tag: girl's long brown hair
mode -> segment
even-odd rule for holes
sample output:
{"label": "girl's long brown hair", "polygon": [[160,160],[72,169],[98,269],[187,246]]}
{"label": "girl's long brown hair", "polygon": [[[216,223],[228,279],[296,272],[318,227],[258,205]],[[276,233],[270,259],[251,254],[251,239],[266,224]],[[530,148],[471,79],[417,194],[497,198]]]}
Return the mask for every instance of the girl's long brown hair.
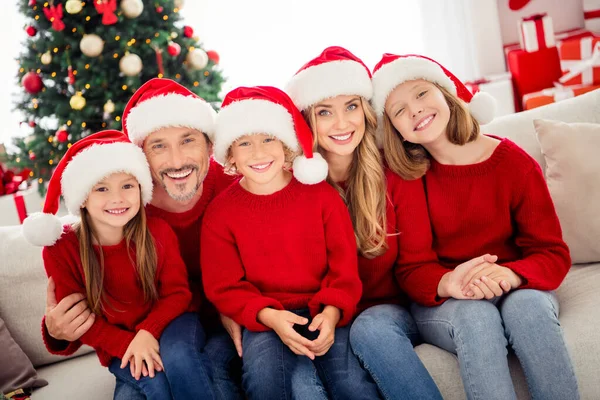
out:
{"label": "girl's long brown hair", "polygon": [[[341,195],[348,207],[354,228],[359,254],[367,258],[373,258],[382,254],[387,250],[386,191],[386,186],[381,154],[376,145],[375,136],[377,125],[376,115],[370,104],[361,97],[361,104],[365,117],[365,135],[353,153],[353,158],[345,190],[328,176],[327,180]],[[318,142],[316,133],[316,120],[315,107],[311,105],[303,114],[313,133],[314,148],[318,149]]]}
{"label": "girl's long brown hair", "polygon": [[[96,315],[102,315],[109,303],[104,293],[103,287],[105,267],[102,246],[99,247],[99,258],[95,254],[93,246],[93,238],[97,239],[94,233],[87,209],[81,208],[81,221],[74,226],[74,230],[79,240],[80,254],[85,280],[87,301],[90,308]],[[124,226],[124,235],[127,249],[131,249],[131,244],[135,244],[136,266],[138,278],[144,294],[144,301],[155,301],[158,297],[158,292],[155,282],[155,278],[157,266],[157,256],[154,242],[147,225],[146,213],[144,207],[140,204],[140,211]],[[128,255],[133,265],[132,251],[128,250]]]}

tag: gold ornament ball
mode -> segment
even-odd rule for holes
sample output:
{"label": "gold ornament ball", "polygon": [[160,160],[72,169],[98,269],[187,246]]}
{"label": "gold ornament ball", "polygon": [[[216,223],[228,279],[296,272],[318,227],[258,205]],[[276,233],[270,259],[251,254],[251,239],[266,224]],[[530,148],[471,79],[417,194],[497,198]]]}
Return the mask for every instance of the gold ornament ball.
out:
{"label": "gold ornament ball", "polygon": [[204,69],[207,65],[209,60],[208,56],[204,50],[197,48],[193,50],[188,52],[186,59],[188,63],[193,69],[198,70]]}
{"label": "gold ornament ball", "polygon": [[86,101],[84,97],[79,92],[72,96],[69,102],[70,106],[75,110],[80,110],[84,108],[86,104]]}
{"label": "gold ornament ball", "polygon": [[82,9],[82,1],[80,0],[68,0],[65,4],[65,9],[67,13],[72,14],[78,14]]}
{"label": "gold ornament ball", "polygon": [[46,65],[50,64],[52,60],[52,56],[49,50],[48,52],[43,53],[41,57],[41,60],[42,64]]}
{"label": "gold ornament ball", "polygon": [[124,15],[128,18],[132,19],[138,17],[142,14],[144,7],[142,0],[122,0],[120,5]]}
{"label": "gold ornament ball", "polygon": [[143,64],[141,58],[137,54],[131,53],[126,53],[121,59],[119,63],[119,68],[122,73],[127,76],[135,76],[139,74],[143,68]]}
{"label": "gold ornament ball", "polygon": [[177,8],[181,9],[184,5],[184,0],[174,0],[174,6]]}
{"label": "gold ornament ball", "polygon": [[83,54],[89,57],[96,57],[100,55],[103,51],[104,41],[98,35],[94,34],[85,34],[81,40],[79,45],[81,50]]}
{"label": "gold ornament ball", "polygon": [[110,100],[108,100],[104,105],[103,109],[105,113],[112,114],[115,110],[115,104]]}

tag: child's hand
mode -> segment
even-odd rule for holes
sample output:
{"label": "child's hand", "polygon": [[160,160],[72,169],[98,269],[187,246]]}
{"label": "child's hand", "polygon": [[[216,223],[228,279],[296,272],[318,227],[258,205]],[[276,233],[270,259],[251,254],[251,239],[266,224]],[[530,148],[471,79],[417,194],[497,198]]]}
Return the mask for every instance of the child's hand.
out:
{"label": "child's hand", "polygon": [[[141,375],[155,377],[155,371],[165,370],[159,354],[159,344],[152,334],[144,330],[140,330],[136,335],[129,345],[122,359],[121,368],[124,368],[129,361],[132,375],[136,380],[140,379]],[[147,366],[147,375],[142,373]]]}
{"label": "child's hand", "polygon": [[320,330],[318,338],[312,342],[312,345],[308,348],[317,356],[323,356],[330,348],[333,345],[335,337],[335,329],[341,317],[341,313],[339,309],[333,306],[326,306],[322,312],[314,317],[308,329],[312,331]]}
{"label": "child's hand", "polygon": [[270,308],[264,308],[257,314],[257,320],[266,326],[274,330],[277,335],[279,336],[283,343],[289,347],[291,351],[298,355],[305,355],[313,361],[316,355],[308,348],[314,343],[305,338],[295,331],[293,327],[296,324],[304,325],[308,323],[307,319],[285,310],[277,310]]}
{"label": "child's hand", "polygon": [[438,296],[444,298],[451,297],[457,299],[478,299],[483,298],[483,296],[478,298],[473,294],[468,297],[463,289],[464,286],[463,281],[470,272],[489,265],[497,261],[497,256],[487,254],[468,261],[459,265],[453,270],[445,274],[440,281],[438,285]]}
{"label": "child's hand", "polygon": [[472,271],[465,277],[464,282],[463,293],[468,296],[473,295],[478,296],[482,295],[488,299],[501,295],[519,287],[522,283],[522,278],[509,268],[493,263],[489,265]]}

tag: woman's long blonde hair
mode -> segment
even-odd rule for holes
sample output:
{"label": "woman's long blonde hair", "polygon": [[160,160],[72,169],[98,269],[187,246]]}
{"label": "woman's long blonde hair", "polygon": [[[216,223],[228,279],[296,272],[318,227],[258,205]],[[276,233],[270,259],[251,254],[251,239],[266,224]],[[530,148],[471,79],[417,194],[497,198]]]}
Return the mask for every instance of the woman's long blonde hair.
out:
{"label": "woman's long blonde hair", "polygon": [[[107,311],[106,307],[109,303],[106,298],[103,288],[105,267],[102,248],[100,245],[99,258],[95,254],[93,246],[93,238],[97,238],[94,233],[88,210],[82,207],[80,222],[74,225],[74,230],[79,240],[80,254],[84,275],[88,305],[94,314],[101,315]],[[141,201],[141,192],[140,195],[140,210],[124,227],[124,236],[126,243],[126,248],[130,250],[132,242],[135,246],[136,254],[136,269],[138,273],[138,278],[144,294],[144,301],[155,301],[158,297],[158,292],[155,282],[155,278],[157,266],[157,257],[155,245],[147,225],[146,213]],[[132,251],[128,251],[128,255],[133,265]]]}
{"label": "woman's long blonde hair", "polygon": [[[430,166],[430,155],[422,145],[409,142],[404,140],[401,134],[393,125],[388,115],[384,111],[383,120],[383,139],[385,159],[390,169],[403,178],[408,180],[417,179],[425,175]],[[468,110],[464,102],[439,85],[435,83],[433,84],[442,92],[450,110],[450,117],[446,130],[446,134],[450,142],[457,145],[463,145],[476,139],[481,131],[478,123]]]}
{"label": "woman's long blonde hair", "polygon": [[[328,176],[327,181],[339,192],[347,205],[353,223],[359,254],[367,258],[374,258],[384,253],[387,249],[386,186],[381,154],[376,146],[375,135],[377,124],[376,115],[370,104],[361,97],[360,101],[365,117],[365,135],[353,153],[353,157],[345,190]],[[316,131],[316,117],[314,105],[302,112],[313,133],[313,141],[315,150],[319,149]]]}

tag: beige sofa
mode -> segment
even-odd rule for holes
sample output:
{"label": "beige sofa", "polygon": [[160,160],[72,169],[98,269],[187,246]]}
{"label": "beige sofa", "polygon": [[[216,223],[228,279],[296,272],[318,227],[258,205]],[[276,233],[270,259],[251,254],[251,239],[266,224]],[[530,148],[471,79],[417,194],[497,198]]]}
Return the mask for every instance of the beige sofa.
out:
{"label": "beige sofa", "polygon": [[[79,398],[89,400],[112,398],[114,379],[108,371],[101,367],[95,355],[89,348],[80,350],[76,357],[67,359],[47,354],[41,339],[40,323],[44,310],[46,281],[41,258],[41,250],[28,245],[22,237],[18,226],[0,228],[0,315],[6,323],[13,336],[34,364],[40,376],[48,381],[49,385],[34,392],[33,399],[62,399]],[[558,292],[561,305],[560,319],[573,360],[583,399],[599,399],[600,393],[600,263],[574,266]],[[544,163],[531,121],[535,118],[543,118],[574,122],[579,121],[600,123],[600,90],[588,94],[534,110],[501,118],[483,128],[484,132],[509,137],[520,145],[541,163]],[[456,356],[430,345],[417,346],[417,351],[434,378],[446,399],[465,399]],[[514,356],[511,360],[513,376],[520,398],[528,398],[525,380]]]}

